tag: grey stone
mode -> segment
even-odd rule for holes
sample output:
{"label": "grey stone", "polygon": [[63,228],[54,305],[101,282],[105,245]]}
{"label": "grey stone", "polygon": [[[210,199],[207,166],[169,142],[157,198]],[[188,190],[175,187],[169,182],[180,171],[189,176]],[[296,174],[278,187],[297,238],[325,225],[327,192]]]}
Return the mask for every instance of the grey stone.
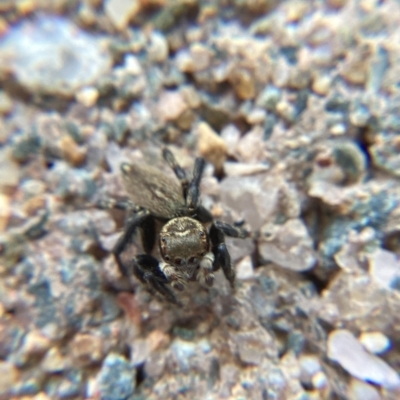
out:
{"label": "grey stone", "polygon": [[127,361],[124,357],[114,353],[110,353],[103,362],[102,367],[97,377],[98,386],[101,400],[127,400],[133,393],[135,389],[135,383],[136,371]]}

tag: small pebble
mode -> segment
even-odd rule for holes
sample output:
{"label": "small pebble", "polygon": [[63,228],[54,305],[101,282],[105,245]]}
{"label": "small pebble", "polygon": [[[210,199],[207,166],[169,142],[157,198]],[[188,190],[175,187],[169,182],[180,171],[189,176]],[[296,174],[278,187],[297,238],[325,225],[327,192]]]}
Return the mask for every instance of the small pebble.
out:
{"label": "small pebble", "polygon": [[6,115],[10,113],[13,107],[13,103],[12,100],[9,95],[5,92],[1,90],[0,91],[0,115]]}
{"label": "small pebble", "polygon": [[311,381],[314,388],[320,390],[324,389],[328,385],[328,381],[327,377],[325,373],[321,371],[319,371],[312,377]]}
{"label": "small pebble", "polygon": [[237,96],[242,100],[246,100],[255,98],[256,92],[256,87],[255,82],[251,73],[244,69],[240,69],[234,71],[230,74],[229,79]]}
{"label": "small pebble", "polygon": [[12,159],[11,152],[7,149],[3,149],[5,150],[0,150],[0,192],[6,192],[10,189],[14,188],[18,185],[20,177],[21,172],[19,167]]}
{"label": "small pebble", "polygon": [[19,377],[19,371],[15,368],[13,364],[9,363],[10,362],[0,360],[0,395],[6,395],[10,392],[13,387],[17,382]]}
{"label": "small pebble", "polygon": [[133,394],[135,387],[135,383],[136,371],[124,357],[115,353],[110,353],[103,362],[101,369],[96,379],[99,396],[101,400],[124,400],[129,398]]}
{"label": "small pebble", "polygon": [[103,352],[102,345],[102,340],[100,337],[89,334],[77,334],[75,336],[70,344],[71,348],[71,353],[74,361],[80,365],[85,366],[95,363],[101,360]]}
{"label": "small pebble", "polygon": [[258,109],[253,109],[247,116],[246,118],[248,123],[253,125],[257,124],[261,124],[265,122],[266,116],[266,111],[262,109],[256,108]]}
{"label": "small pebble", "polygon": [[5,194],[0,193],[0,233],[3,233],[6,229],[11,212],[10,203],[10,197]]}
{"label": "small pebble", "polygon": [[106,14],[109,18],[112,23],[118,30],[122,30],[126,29],[128,25],[130,20],[139,13],[140,9],[140,1],[136,0],[106,0],[104,8]]}
{"label": "small pebble", "polygon": [[99,96],[99,92],[96,88],[92,87],[85,87],[78,91],[76,95],[76,99],[78,102],[86,107],[92,107],[96,105]]}
{"label": "small pebble", "polygon": [[370,352],[374,354],[380,354],[386,352],[390,348],[391,344],[389,338],[380,332],[363,332],[358,338],[361,344]]}
{"label": "small pebble", "polygon": [[319,360],[317,356],[311,355],[301,355],[299,359],[301,373],[300,377],[301,381],[307,384],[311,382],[312,377],[316,374],[321,371],[321,365]]}
{"label": "small pebble", "polygon": [[383,400],[377,388],[372,385],[362,381],[353,378],[350,383],[348,390],[348,400]]}
{"label": "small pebble", "polygon": [[345,134],[347,130],[347,128],[345,124],[343,123],[340,123],[332,125],[329,130],[332,135],[337,136],[341,136]]}
{"label": "small pebble", "polygon": [[86,158],[86,149],[77,145],[73,138],[69,135],[64,135],[61,140],[60,145],[62,152],[64,158],[70,163],[74,166],[77,167],[81,166],[84,162]]}
{"label": "small pebble", "polygon": [[350,113],[349,118],[350,121],[354,126],[359,127],[365,127],[370,119],[371,115],[369,111],[366,107],[362,106],[361,106],[356,109]]}
{"label": "small pebble", "polygon": [[292,122],[295,120],[295,116],[296,114],[294,106],[288,102],[284,100],[283,100],[276,104],[276,110],[279,116],[288,122]]}
{"label": "small pebble", "polygon": [[322,96],[326,96],[328,93],[332,85],[332,80],[330,76],[324,75],[318,75],[318,76],[314,78],[312,85],[312,90],[316,93]]}
{"label": "small pebble", "polygon": [[233,124],[229,124],[222,129],[221,134],[221,138],[225,141],[227,148],[228,153],[232,155],[236,154],[236,149],[240,139],[241,135],[240,130]]}
{"label": "small pebble", "polygon": [[236,268],[236,279],[241,280],[245,280],[253,278],[254,276],[253,264],[250,256],[247,256],[237,263]]}
{"label": "small pebble", "polygon": [[266,224],[262,229],[262,236],[259,243],[259,252],[264,259],[269,260],[284,268],[295,271],[305,271],[313,268],[317,261],[315,252],[313,248],[313,243],[305,225],[300,219],[291,219],[282,225],[276,225]]}
{"label": "small pebble", "polygon": [[152,32],[150,36],[149,43],[147,47],[148,56],[151,61],[160,63],[165,61],[168,57],[169,53],[168,43],[165,37],[159,32]]}
{"label": "small pebble", "polygon": [[176,91],[164,91],[160,96],[158,103],[158,111],[161,119],[165,121],[173,121],[178,119],[188,108],[188,106],[181,93]]}
{"label": "small pebble", "polygon": [[131,54],[127,54],[124,59],[124,71],[134,76],[142,75],[143,71],[143,70],[138,58],[135,56]]}
{"label": "small pebble", "polygon": [[41,363],[41,368],[45,371],[51,373],[56,373],[61,372],[68,367],[68,360],[62,355],[58,347],[52,347],[46,354],[44,358]]}
{"label": "small pebble", "polygon": [[190,47],[190,52],[194,68],[193,71],[200,71],[206,69],[210,66],[211,60],[213,54],[211,50],[206,46],[200,43],[193,43]]}
{"label": "small pebble", "polygon": [[38,355],[44,354],[47,350],[48,351],[51,345],[51,341],[38,330],[33,330],[26,335],[24,339],[23,344],[19,352],[25,356]]}
{"label": "small pebble", "polygon": [[46,199],[44,196],[40,195],[28,199],[28,200],[23,203],[22,208],[25,213],[29,216],[33,216],[36,215],[39,210],[43,210],[46,206]]}
{"label": "small pebble", "polygon": [[197,128],[197,147],[200,154],[203,157],[209,162],[214,165],[215,169],[220,172],[226,159],[227,149],[226,145],[223,139],[205,122],[201,122]]}
{"label": "small pebble", "polygon": [[372,278],[381,286],[387,289],[391,290],[393,282],[400,278],[400,262],[397,255],[395,253],[388,251],[384,249],[376,249],[373,253],[368,255],[369,273]]}

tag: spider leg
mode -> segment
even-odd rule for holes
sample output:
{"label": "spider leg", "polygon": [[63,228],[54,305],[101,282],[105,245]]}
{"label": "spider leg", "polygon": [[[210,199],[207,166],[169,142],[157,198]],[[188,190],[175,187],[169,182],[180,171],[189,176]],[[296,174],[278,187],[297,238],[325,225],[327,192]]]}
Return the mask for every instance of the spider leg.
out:
{"label": "spider leg", "polygon": [[101,199],[94,204],[97,208],[105,210],[110,209],[114,209],[127,211],[134,212],[138,212],[141,208],[133,203],[132,201],[127,198],[123,199],[117,199],[110,198],[106,199]]}
{"label": "spider leg", "polygon": [[196,210],[194,218],[199,221],[199,222],[204,223],[212,222],[213,218],[212,214],[206,208],[202,206],[198,206]]}
{"label": "spider leg", "polygon": [[235,275],[235,271],[231,264],[231,259],[225,243],[225,240],[223,231],[217,228],[215,224],[212,224],[210,230],[210,237],[212,245],[212,250],[214,257],[213,270],[215,271],[222,267],[222,269],[226,278],[229,282],[232,288],[234,287]]}
{"label": "spider leg", "polygon": [[183,192],[184,198],[186,198],[189,184],[185,171],[182,168],[178,163],[175,158],[173,154],[169,149],[165,148],[162,150],[163,157],[170,167],[174,172],[176,176],[179,180],[181,184]]}
{"label": "spider leg", "polygon": [[241,221],[239,223],[235,223],[233,226],[229,224],[225,223],[221,221],[215,221],[214,225],[215,224],[216,228],[223,232],[226,235],[230,237],[237,238],[243,238],[241,239],[247,238],[251,236],[250,232],[241,227],[245,223]]}
{"label": "spider leg", "polygon": [[193,178],[189,185],[186,199],[186,203],[190,211],[194,211],[197,207],[200,194],[200,190],[199,188],[202,175],[204,171],[205,163],[204,159],[200,158],[196,158],[193,173]]}
{"label": "spider leg", "polygon": [[171,290],[167,285],[169,284],[169,280],[165,275],[160,268],[158,260],[152,256],[147,254],[141,254],[136,257],[133,261],[133,271],[136,277],[142,282],[148,285],[152,289],[153,289],[163,296],[162,297],[171,302],[175,304],[179,304],[175,296]]}
{"label": "spider leg", "polygon": [[152,215],[148,215],[142,222],[140,225],[140,230],[142,245],[145,253],[150,255],[155,245],[156,237],[155,220],[153,216]]}
{"label": "spider leg", "polygon": [[210,232],[210,237],[212,245],[212,250],[215,258],[213,266],[214,271],[215,271],[222,267],[224,274],[233,288],[234,284],[235,276],[235,271],[231,263],[230,255],[225,243],[225,235],[236,238],[245,238],[250,237],[250,233],[240,226],[232,226],[226,223],[220,221],[216,221],[211,225]]}
{"label": "spider leg", "polygon": [[129,243],[137,228],[141,227],[143,223],[147,219],[152,218],[147,210],[142,210],[137,213],[132,215],[128,220],[125,229],[123,233],[118,240],[114,247],[112,251],[119,268],[121,272],[125,277],[129,277],[131,273],[130,269],[123,263],[120,256],[121,254]]}

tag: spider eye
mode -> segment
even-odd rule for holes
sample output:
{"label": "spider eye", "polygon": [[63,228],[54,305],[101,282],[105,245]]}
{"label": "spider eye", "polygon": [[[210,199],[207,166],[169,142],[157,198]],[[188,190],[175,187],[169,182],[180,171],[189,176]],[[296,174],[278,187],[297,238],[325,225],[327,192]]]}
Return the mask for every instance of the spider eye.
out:
{"label": "spider eye", "polygon": [[165,255],[164,258],[166,261],[170,261],[170,257],[167,255]]}
{"label": "spider eye", "polygon": [[184,261],[180,258],[175,258],[174,263],[177,265],[181,265],[183,262]]}
{"label": "spider eye", "polygon": [[197,262],[199,260],[195,257],[190,257],[188,261],[192,264]]}
{"label": "spider eye", "polygon": [[206,234],[202,231],[200,231],[200,237],[204,237],[205,235]]}

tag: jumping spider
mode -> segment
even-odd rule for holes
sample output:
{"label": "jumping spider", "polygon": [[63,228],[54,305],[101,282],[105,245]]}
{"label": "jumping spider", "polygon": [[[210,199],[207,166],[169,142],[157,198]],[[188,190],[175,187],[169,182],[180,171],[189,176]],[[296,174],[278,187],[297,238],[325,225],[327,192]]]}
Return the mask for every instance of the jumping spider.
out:
{"label": "jumping spider", "polygon": [[[180,183],[151,166],[134,163],[122,163],[121,170],[128,199],[120,201],[112,200],[101,204],[101,208],[113,208],[126,210],[128,216],[125,229],[112,251],[122,275],[129,278],[132,269],[137,278],[171,302],[177,303],[175,296],[169,285],[176,290],[184,290],[186,282],[196,280],[208,287],[213,285],[215,271],[221,268],[233,288],[235,275],[224,239],[225,235],[238,238],[247,238],[250,234],[238,224],[234,226],[218,221],[213,221],[212,214],[199,203],[200,192],[199,187],[206,161],[201,158],[196,158],[192,178],[188,180],[185,172],[179,165],[174,156],[168,149],[163,149],[163,157],[174,172]],[[144,254],[137,255],[129,266],[121,260],[121,254],[130,242],[137,229],[139,229]],[[152,254],[158,235],[158,247],[162,260],[157,260]]]}

